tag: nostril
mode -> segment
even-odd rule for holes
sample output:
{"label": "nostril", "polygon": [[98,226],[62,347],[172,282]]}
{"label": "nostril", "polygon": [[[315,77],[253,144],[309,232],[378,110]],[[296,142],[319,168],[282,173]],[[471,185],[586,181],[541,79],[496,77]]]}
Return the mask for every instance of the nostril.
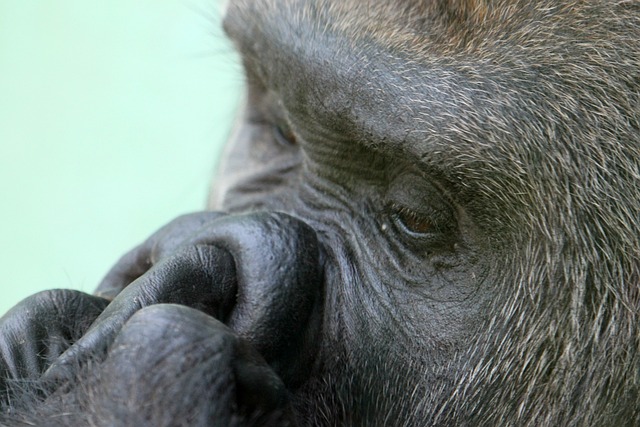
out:
{"label": "nostril", "polygon": [[312,362],[313,347],[317,344],[319,318],[323,272],[320,247],[315,231],[303,221],[281,213],[255,213],[246,215],[228,216],[212,222],[207,230],[196,239],[197,244],[213,244],[229,252],[234,259],[237,278],[237,293],[231,309],[227,308],[226,323],[254,346],[289,386],[299,382]]}

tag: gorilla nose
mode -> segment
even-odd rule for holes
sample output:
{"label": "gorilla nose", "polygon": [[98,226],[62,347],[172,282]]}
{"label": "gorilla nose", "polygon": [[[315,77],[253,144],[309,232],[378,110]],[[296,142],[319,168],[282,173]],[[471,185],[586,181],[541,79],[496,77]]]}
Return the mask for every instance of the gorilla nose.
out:
{"label": "gorilla nose", "polygon": [[226,216],[212,222],[191,242],[197,245],[203,244],[216,246],[229,252],[234,259],[237,282],[235,300],[232,307],[224,310],[228,315],[224,322],[253,345],[289,386],[294,386],[302,380],[303,372],[307,371],[317,342],[321,307],[320,300],[323,277],[322,252],[315,231],[304,222],[282,213],[252,213],[254,214]]}

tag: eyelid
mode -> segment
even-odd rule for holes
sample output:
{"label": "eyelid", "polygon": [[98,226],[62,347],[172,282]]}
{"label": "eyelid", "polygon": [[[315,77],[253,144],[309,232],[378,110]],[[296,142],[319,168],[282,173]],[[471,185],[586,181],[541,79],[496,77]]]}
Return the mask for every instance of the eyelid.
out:
{"label": "eyelid", "polygon": [[[437,231],[432,219],[409,208],[392,202],[391,206],[392,214],[394,221],[399,222],[403,229],[407,232],[413,235],[426,235],[431,234]],[[424,227],[424,230],[416,230],[416,228]],[[424,224],[419,224],[420,222],[424,222]]]}
{"label": "eyelid", "polygon": [[292,146],[297,145],[297,139],[295,134],[290,128],[288,124],[281,124],[276,122],[272,125],[273,127],[276,141],[277,141],[283,145],[288,146]]}
{"label": "eyelid", "polygon": [[426,203],[419,209],[411,208],[411,204],[400,201],[394,200],[387,204],[386,215],[390,216],[398,231],[406,235],[417,239],[432,238],[438,238],[447,236],[451,236],[456,233],[457,225],[457,219],[454,210],[441,201],[438,202],[434,200],[435,206],[432,206]]}

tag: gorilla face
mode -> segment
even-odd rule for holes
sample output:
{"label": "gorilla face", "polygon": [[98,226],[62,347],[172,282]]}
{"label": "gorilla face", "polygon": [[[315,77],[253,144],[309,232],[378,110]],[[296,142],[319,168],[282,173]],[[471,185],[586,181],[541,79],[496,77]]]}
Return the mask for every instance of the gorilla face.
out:
{"label": "gorilla face", "polygon": [[14,309],[0,324],[5,337],[25,328],[32,336],[38,358],[13,350],[4,352],[6,378],[44,381],[45,398],[21,410],[41,417],[62,411],[97,424],[202,425],[292,424],[309,425],[634,425],[640,423],[640,315],[638,217],[640,162],[640,7],[634,2],[429,1],[237,0],[230,3],[223,26],[243,58],[247,89],[246,101],[212,187],[210,211],[179,218],[121,259],[97,290],[110,300],[64,293],[45,294]]}
{"label": "gorilla face", "polygon": [[[424,140],[425,130],[416,127],[408,101],[433,83],[432,75],[397,88],[397,76],[380,71],[403,63],[406,58],[392,58],[383,46],[368,46],[369,52],[349,50],[330,33],[320,35],[310,31],[324,22],[296,21],[279,5],[235,2],[228,12],[224,27],[244,57],[247,82],[246,103],[213,183],[211,209],[235,212],[259,210],[280,211],[301,219],[317,232],[326,254],[321,339],[314,369],[300,392],[310,405],[300,412],[338,412],[327,399],[338,401],[350,423],[371,411],[372,420],[395,419],[411,405],[411,412],[433,412],[433,401],[427,406],[420,401],[448,398],[456,380],[455,374],[477,349],[476,337],[489,315],[488,303],[495,298],[496,272],[491,269],[504,244],[479,222],[471,205],[460,198],[460,182],[454,182],[453,169],[431,158],[443,156],[436,141]],[[431,110],[438,109],[427,97],[418,115],[440,120]],[[326,410],[318,402],[318,395],[331,406]],[[414,390],[414,398],[406,400],[407,390]]]}
{"label": "gorilla face", "polygon": [[[637,252],[637,238],[623,237],[613,222],[627,221],[630,210],[611,194],[631,189],[611,187],[626,181],[624,169],[638,168],[637,118],[629,120],[629,111],[638,111],[638,96],[625,91],[638,85],[638,68],[624,67],[625,58],[639,47],[618,30],[638,32],[618,17],[639,12],[636,6],[606,12],[598,2],[580,7],[512,4],[513,9],[477,2],[399,4],[395,2],[234,2],[228,10],[224,27],[243,57],[247,83],[246,104],[214,183],[210,207],[233,212],[261,209],[285,212],[304,221],[317,231],[326,253],[321,342],[310,389],[302,388],[306,414],[318,409],[318,395],[334,404],[321,412],[336,415],[341,407],[347,422],[388,419],[414,426],[417,419],[438,423],[501,424],[513,418],[516,424],[569,423],[605,408],[587,408],[578,391],[586,381],[594,386],[627,362],[595,374],[594,352],[606,360],[623,341],[638,351],[637,331],[614,338],[615,321],[638,319],[636,265],[620,248]],[[601,60],[588,53],[597,48],[588,34],[594,32],[623,46],[612,59]],[[593,79],[603,66],[619,70],[597,82]],[[620,413],[636,413],[637,393]],[[637,355],[627,359],[632,370],[638,368]],[[637,390],[637,380],[632,381],[619,389]],[[577,30],[576,19],[594,26]],[[626,299],[630,311],[615,312]],[[598,91],[608,91],[607,100],[600,98]]]}

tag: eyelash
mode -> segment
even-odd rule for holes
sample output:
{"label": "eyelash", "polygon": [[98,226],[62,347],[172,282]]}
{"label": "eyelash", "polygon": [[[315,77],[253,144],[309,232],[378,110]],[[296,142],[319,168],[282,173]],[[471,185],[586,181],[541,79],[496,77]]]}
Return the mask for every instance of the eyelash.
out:
{"label": "eyelash", "polygon": [[405,230],[411,234],[420,235],[424,235],[434,232],[434,226],[432,222],[424,216],[404,206],[393,204],[391,206],[393,219]]}

